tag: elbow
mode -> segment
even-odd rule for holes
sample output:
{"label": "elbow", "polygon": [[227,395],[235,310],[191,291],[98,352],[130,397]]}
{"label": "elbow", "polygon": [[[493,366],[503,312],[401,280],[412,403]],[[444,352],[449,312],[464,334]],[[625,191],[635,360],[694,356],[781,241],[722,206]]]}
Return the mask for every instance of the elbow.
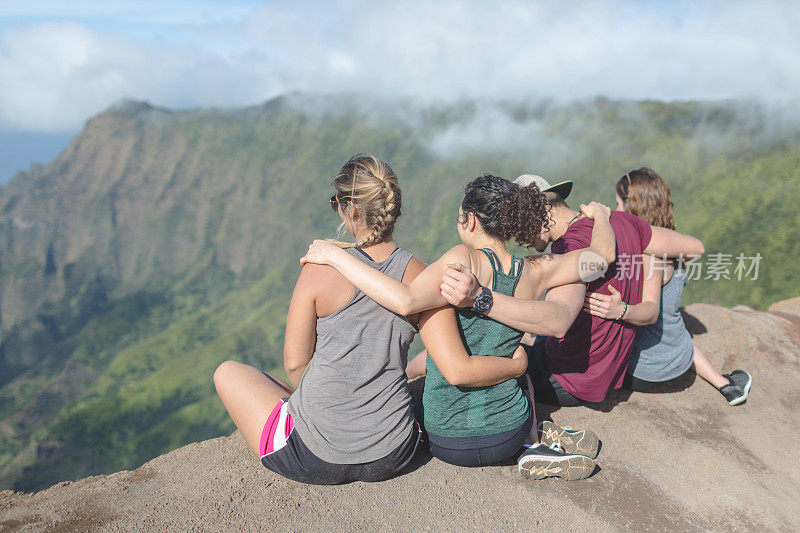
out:
{"label": "elbow", "polygon": [[605,264],[604,269],[607,269],[610,265],[612,263],[616,260],[616,246],[612,246],[602,251],[604,252],[600,254]]}
{"label": "elbow", "polygon": [[698,242],[698,250],[697,255],[700,256],[704,255],[705,253],[705,248],[703,244],[699,239]]}
{"label": "elbow", "polygon": [[469,381],[467,378],[466,372],[461,371],[458,369],[448,368],[442,371],[442,375],[451,385],[456,386],[465,386],[469,385]]}
{"label": "elbow", "polygon": [[443,377],[452,385],[455,386],[464,386],[468,385],[468,384],[461,374],[455,374],[451,374]]}
{"label": "elbow", "polygon": [[574,315],[568,319],[564,319],[557,321],[555,325],[554,330],[551,336],[561,339],[565,337],[568,333],[574,321],[575,317]]}
{"label": "elbow", "polygon": [[544,329],[536,334],[540,335],[562,339],[567,334],[572,324],[561,320],[551,322],[548,328],[541,328]]}
{"label": "elbow", "polygon": [[414,303],[412,297],[409,295],[404,295],[397,303],[397,308],[394,310],[400,315],[405,316],[410,315],[418,311],[414,309]]}
{"label": "elbow", "polygon": [[565,337],[569,330],[569,326],[560,326],[558,327],[553,329],[553,330],[549,336],[550,336],[561,339]]}
{"label": "elbow", "polygon": [[291,375],[296,372],[302,369],[305,365],[295,361],[285,360],[284,363],[284,369],[287,375]]}
{"label": "elbow", "polygon": [[653,302],[650,306],[650,311],[644,318],[641,325],[650,325],[656,323],[659,315],[660,309],[658,305]]}
{"label": "elbow", "polygon": [[695,259],[705,254],[705,248],[702,242],[698,239],[694,237],[694,242],[690,249],[690,251],[687,255],[687,259],[690,260]]}

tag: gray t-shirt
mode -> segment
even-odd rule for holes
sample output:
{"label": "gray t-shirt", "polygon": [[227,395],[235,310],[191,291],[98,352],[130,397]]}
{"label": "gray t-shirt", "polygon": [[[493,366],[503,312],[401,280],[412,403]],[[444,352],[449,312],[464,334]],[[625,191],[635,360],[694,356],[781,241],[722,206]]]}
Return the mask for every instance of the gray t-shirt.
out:
{"label": "gray t-shirt", "polygon": [[693,361],[693,343],[679,310],[683,290],[688,282],[688,277],[683,269],[676,261],[676,267],[670,280],[662,287],[660,312],[657,320],[654,324],[638,327],[636,333],[627,372],[636,378],[647,381],[660,382],[671,380],[685,373],[690,367]]}
{"label": "gray t-shirt", "polygon": [[[337,464],[354,464],[368,462],[383,458],[403,443],[413,429],[414,420],[405,371],[408,348],[417,330],[407,319],[380,306],[356,288],[354,296],[349,303],[329,316],[317,319],[315,352],[301,379],[298,389],[289,397],[288,409],[293,418],[295,429],[310,451],[325,461]],[[370,260],[360,249],[346,249],[350,254],[395,279],[401,280],[412,254],[398,248],[386,259],[380,263]]]}

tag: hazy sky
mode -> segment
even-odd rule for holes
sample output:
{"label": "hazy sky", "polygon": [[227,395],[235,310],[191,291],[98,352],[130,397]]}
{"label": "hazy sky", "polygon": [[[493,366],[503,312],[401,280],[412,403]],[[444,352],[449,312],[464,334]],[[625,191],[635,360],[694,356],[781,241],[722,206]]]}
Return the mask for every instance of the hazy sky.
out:
{"label": "hazy sky", "polygon": [[576,98],[603,95],[614,98],[703,99],[753,97],[776,101],[797,96],[800,82],[800,2],[683,2],[614,1],[604,2],[458,1],[354,2],[277,2],[184,0],[127,2],[71,0],[18,2],[0,1],[0,131],[75,132],[87,118],[125,96],[169,107],[236,106],[257,103],[290,90],[333,92],[343,90],[438,99],[471,96],[498,98]]}

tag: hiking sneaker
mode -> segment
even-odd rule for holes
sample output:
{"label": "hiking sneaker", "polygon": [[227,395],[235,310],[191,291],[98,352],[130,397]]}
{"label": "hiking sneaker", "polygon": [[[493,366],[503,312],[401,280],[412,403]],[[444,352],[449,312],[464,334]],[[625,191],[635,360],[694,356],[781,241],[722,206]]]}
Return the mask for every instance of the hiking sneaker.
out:
{"label": "hiking sneaker", "polygon": [[593,459],[581,454],[571,454],[565,453],[556,442],[550,446],[541,443],[531,446],[527,446],[518,460],[518,470],[523,477],[530,479],[542,479],[548,477],[558,477],[569,481],[587,478],[595,470],[595,463]]}
{"label": "hiking sneaker", "polygon": [[539,424],[539,429],[541,433],[541,442],[548,446],[557,443],[564,452],[570,454],[579,454],[584,455],[593,459],[596,458],[599,450],[599,440],[596,434],[590,430],[574,430],[570,427],[560,427],[550,421],[544,421]]}
{"label": "hiking sneaker", "polygon": [[731,405],[738,405],[746,401],[748,397],[752,383],[752,376],[748,373],[738,369],[728,374],[722,375],[730,382],[719,389],[726,399]]}

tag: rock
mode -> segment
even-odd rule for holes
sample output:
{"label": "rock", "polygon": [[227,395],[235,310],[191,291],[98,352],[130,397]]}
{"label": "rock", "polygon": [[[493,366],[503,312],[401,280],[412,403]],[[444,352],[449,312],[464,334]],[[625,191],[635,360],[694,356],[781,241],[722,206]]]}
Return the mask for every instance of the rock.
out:
{"label": "rock", "polygon": [[[797,462],[798,412],[800,405],[800,327],[800,298],[775,304],[768,312],[694,304],[685,309],[687,326],[693,331],[696,346],[724,373],[742,367],[755,377],[750,399],[742,406],[730,407],[708,383],[689,375],[677,386],[649,394],[616,391],[599,405],[554,409],[539,405],[539,416],[551,416],[556,423],[594,429],[603,440],[596,473],[587,480],[572,482],[557,480],[527,481],[518,476],[513,465],[471,469],[452,466],[420,453],[407,473],[386,482],[337,486],[309,486],[289,481],[262,468],[238,433],[186,446],[148,462],[134,471],[91,477],[36,493],[0,492],[0,530],[19,531],[44,529],[125,531],[138,530],[335,530],[358,531],[381,529],[444,530],[529,529],[612,531],[621,529],[690,530],[800,529],[800,467]],[[411,384],[417,399],[422,386],[419,381]]]}

